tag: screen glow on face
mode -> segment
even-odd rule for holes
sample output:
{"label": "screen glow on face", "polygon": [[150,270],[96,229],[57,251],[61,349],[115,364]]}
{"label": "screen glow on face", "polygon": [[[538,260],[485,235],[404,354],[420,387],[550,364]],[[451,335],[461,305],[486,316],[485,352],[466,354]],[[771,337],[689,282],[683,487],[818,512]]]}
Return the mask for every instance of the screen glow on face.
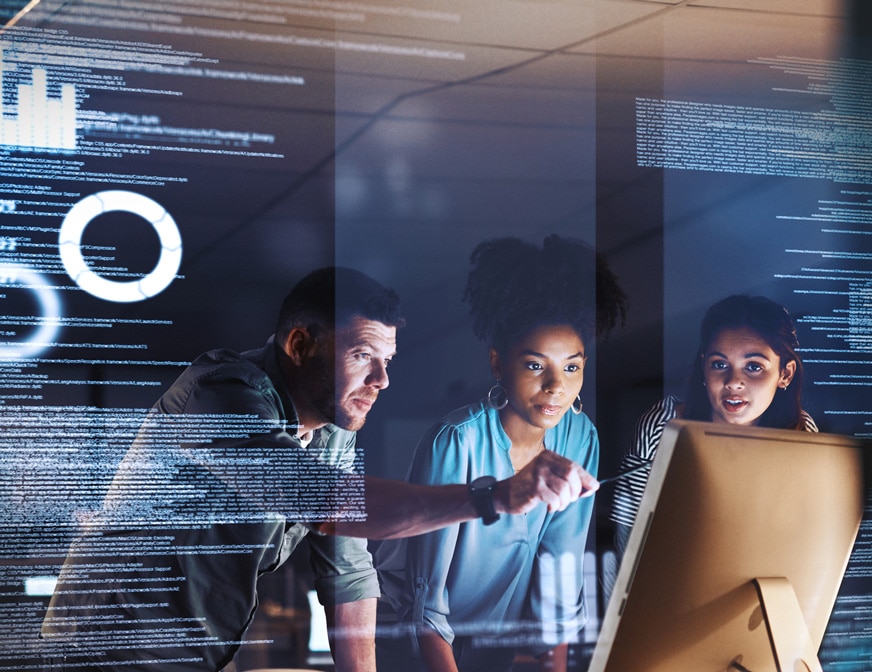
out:
{"label": "screen glow on face", "polygon": [[556,425],[569,409],[582,388],[585,361],[584,344],[574,329],[567,325],[538,327],[510,347],[500,361],[498,376],[507,392],[509,402],[501,417],[505,427],[519,421],[536,428],[548,428]]}
{"label": "screen glow on face", "polygon": [[346,324],[337,327],[331,339],[324,342],[319,353],[309,362],[307,374],[310,401],[318,410],[325,420],[345,429],[355,431],[362,428],[369,412],[377,399],[379,392],[389,386],[388,365],[396,353],[396,328],[383,323],[354,315]]}
{"label": "screen glow on face", "polygon": [[755,425],[770,405],[780,387],[786,387],[792,378],[796,363],[790,362],[782,369],[779,357],[763,338],[750,328],[723,329],[716,335],[705,352],[703,364],[705,386],[712,409],[712,422],[746,425]]}

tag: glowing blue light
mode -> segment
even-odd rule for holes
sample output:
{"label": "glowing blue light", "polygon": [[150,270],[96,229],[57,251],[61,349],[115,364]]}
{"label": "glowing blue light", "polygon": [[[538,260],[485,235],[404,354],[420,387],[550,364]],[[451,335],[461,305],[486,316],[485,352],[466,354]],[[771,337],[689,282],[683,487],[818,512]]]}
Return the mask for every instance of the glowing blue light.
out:
{"label": "glowing blue light", "polygon": [[0,264],[0,284],[9,285],[19,285],[34,292],[42,313],[39,327],[29,339],[21,343],[0,343],[0,359],[23,359],[36,356],[52,345],[56,339],[60,326],[61,308],[57,294],[44,276],[23,264]]}

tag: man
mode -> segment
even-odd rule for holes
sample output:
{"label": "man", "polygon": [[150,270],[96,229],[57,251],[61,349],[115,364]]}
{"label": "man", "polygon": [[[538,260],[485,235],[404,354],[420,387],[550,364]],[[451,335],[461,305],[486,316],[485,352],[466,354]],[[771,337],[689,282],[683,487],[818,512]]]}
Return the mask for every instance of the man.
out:
{"label": "man", "polygon": [[403,323],[396,294],[355,270],[332,267],[313,272],[296,285],[282,304],[275,335],[264,348],[239,354],[226,350],[211,351],[196,359],[156,403],[137,440],[118,467],[102,510],[72,547],[43,626],[49,655],[61,652],[72,669],[101,669],[123,664],[125,670],[217,671],[231,663],[257,607],[257,576],[282,564],[303,538],[308,537],[318,593],[338,636],[331,643],[338,672],[374,671],[375,601],[380,592],[364,539],[409,536],[482,515],[492,506],[497,512],[522,513],[543,502],[557,510],[599,486],[582,468],[547,452],[515,476],[471,497],[468,486],[422,487],[356,474],[355,431],[361,428],[380,391],[388,387],[387,367],[396,350],[396,331]]}

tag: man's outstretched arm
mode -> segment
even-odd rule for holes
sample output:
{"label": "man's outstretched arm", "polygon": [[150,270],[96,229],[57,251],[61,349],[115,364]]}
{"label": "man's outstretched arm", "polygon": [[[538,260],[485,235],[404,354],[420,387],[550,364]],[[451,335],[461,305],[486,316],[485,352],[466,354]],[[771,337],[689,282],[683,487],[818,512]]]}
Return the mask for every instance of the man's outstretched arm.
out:
{"label": "man's outstretched arm", "polygon": [[[376,539],[401,538],[425,533],[445,526],[478,518],[466,485],[425,486],[365,476],[367,521],[346,522],[342,521],[320,523],[317,528],[320,533]],[[577,464],[551,451],[544,451],[513,477],[498,482],[494,492],[494,502],[497,513],[517,514],[528,512],[541,503],[545,503],[552,512],[561,510],[580,497],[592,495],[599,487],[598,481]]]}

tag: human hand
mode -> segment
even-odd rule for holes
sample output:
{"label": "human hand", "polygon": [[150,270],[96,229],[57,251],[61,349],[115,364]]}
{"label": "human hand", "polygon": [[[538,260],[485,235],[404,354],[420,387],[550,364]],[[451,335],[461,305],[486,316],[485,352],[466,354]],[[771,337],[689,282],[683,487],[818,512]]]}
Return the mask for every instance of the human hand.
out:
{"label": "human hand", "polygon": [[546,503],[549,511],[561,511],[579,498],[591,496],[600,486],[599,482],[578,464],[551,451],[545,450],[511,478],[498,482],[494,492],[494,501],[497,512],[513,514],[526,513],[542,502]]}

